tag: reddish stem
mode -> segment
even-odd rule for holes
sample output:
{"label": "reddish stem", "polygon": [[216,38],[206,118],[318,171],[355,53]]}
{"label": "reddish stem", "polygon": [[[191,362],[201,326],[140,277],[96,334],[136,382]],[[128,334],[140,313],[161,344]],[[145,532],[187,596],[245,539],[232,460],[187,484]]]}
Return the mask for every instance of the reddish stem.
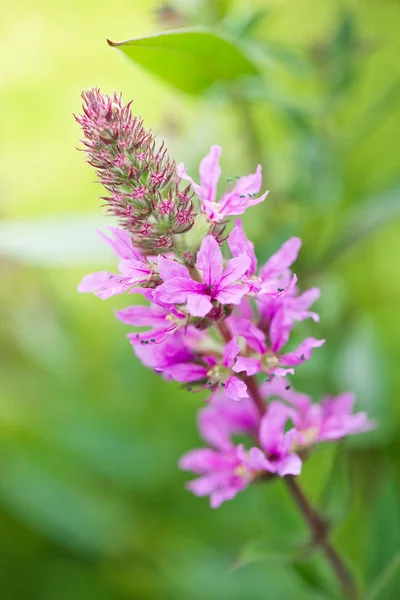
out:
{"label": "reddish stem", "polygon": [[[301,512],[308,525],[312,535],[312,541],[313,545],[318,546],[322,549],[343,591],[344,596],[350,600],[357,600],[358,594],[355,583],[351,574],[343,560],[331,544],[329,540],[329,529],[326,521],[311,505],[301,489],[296,479],[290,475],[283,478],[294,500]],[[248,390],[261,416],[264,415],[267,409],[257,384],[254,378],[249,377],[245,379]]]}
{"label": "reddish stem", "polygon": [[356,600],[358,596],[356,585],[350,572],[343,560],[331,544],[329,540],[329,529],[326,521],[310,504],[295,478],[291,476],[286,476],[284,480],[292,496],[298,507],[308,524],[312,534],[313,545],[321,547],[343,591],[344,596],[352,600]]}
{"label": "reddish stem", "polygon": [[253,377],[246,377],[245,382],[247,386],[247,389],[255,404],[261,416],[265,414],[267,410],[267,407],[264,401],[261,393],[256,381]]}

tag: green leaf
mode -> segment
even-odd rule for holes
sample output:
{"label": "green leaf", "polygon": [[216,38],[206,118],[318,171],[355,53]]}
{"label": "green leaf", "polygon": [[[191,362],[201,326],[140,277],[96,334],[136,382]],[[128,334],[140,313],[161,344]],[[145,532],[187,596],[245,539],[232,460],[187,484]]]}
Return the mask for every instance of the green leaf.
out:
{"label": "green leaf", "polygon": [[[337,444],[325,444],[318,447],[313,451],[304,465],[301,476],[301,485],[310,502],[314,503],[318,501],[330,479],[333,466],[337,451]],[[318,477],[315,476],[318,472]]]}
{"label": "green leaf", "polygon": [[[393,577],[399,577],[400,569],[400,552],[398,552],[393,558],[383,571],[377,578],[370,590],[365,600],[376,600],[381,597],[383,598],[387,598],[385,589],[386,590],[388,585],[393,583]],[[381,595],[385,591],[385,596]]]}
{"label": "green leaf", "polygon": [[160,77],[164,81],[189,94],[198,95],[202,94],[216,83],[232,82],[242,77],[259,75],[258,67],[242,50],[238,44],[224,37],[217,32],[205,29],[187,28],[134,39],[118,43],[107,40],[110,46],[116,47],[130,59]]}
{"label": "green leaf", "polygon": [[299,562],[308,558],[311,548],[307,547],[305,543],[301,544],[301,539],[298,535],[290,536],[283,535],[279,539],[263,538],[252,539],[244,545],[236,559],[233,568],[237,569],[254,562],[269,562],[283,564],[291,564]]}
{"label": "green leaf", "polygon": [[348,458],[345,446],[343,444],[335,444],[336,448],[336,454],[334,459],[334,463],[330,471],[328,480],[321,496],[319,504],[324,514],[331,522],[335,526],[345,518],[351,509],[353,497],[353,487],[354,483],[351,478],[349,470]]}
{"label": "green leaf", "polygon": [[396,183],[391,187],[383,191],[378,194],[367,198],[356,203],[352,209],[342,216],[340,227],[342,234],[335,237],[335,241],[331,247],[322,258],[317,268],[321,270],[338,258],[355,244],[374,233],[381,227],[388,225],[400,216],[400,184]]}
{"label": "green leaf", "polygon": [[394,476],[390,475],[384,483],[376,499],[371,521],[372,527],[370,542],[369,573],[373,582],[367,600],[395,600],[398,596],[398,592],[400,588],[400,559],[399,550],[400,528],[400,510],[398,500],[398,491],[397,482]]}
{"label": "green leaf", "polygon": [[75,550],[88,553],[107,553],[114,555],[126,548],[128,537],[133,535],[133,508],[109,489],[98,484],[91,478],[87,480],[74,472],[76,463],[67,467],[65,458],[57,453],[54,447],[50,449],[39,442],[32,442],[18,445],[10,442],[1,446],[1,458],[2,481],[0,489],[0,503],[5,505],[16,517],[60,543],[64,544]]}

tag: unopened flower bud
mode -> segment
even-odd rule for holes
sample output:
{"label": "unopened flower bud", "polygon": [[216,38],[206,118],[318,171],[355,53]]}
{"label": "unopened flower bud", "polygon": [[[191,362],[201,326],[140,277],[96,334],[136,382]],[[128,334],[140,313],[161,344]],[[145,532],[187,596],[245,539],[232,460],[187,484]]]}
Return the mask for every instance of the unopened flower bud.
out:
{"label": "unopened flower bud", "polygon": [[[122,96],[115,94],[111,97],[101,94],[99,89],[95,88],[82,94],[83,102],[83,113],[75,118],[81,127],[84,135],[83,143],[88,162],[94,167],[109,196],[103,197],[109,213],[118,217],[122,227],[131,233],[134,245],[149,253],[154,253],[164,248],[173,248],[175,244],[175,236],[187,232],[193,225],[196,213],[192,200],[193,191],[190,185],[185,187],[184,192],[179,190],[175,163],[171,161],[163,142],[158,147],[152,133],[145,128],[142,119],[132,116],[130,101],[126,106],[122,102]],[[179,245],[182,250],[184,244],[181,240]],[[146,225],[142,222],[146,218]]]}

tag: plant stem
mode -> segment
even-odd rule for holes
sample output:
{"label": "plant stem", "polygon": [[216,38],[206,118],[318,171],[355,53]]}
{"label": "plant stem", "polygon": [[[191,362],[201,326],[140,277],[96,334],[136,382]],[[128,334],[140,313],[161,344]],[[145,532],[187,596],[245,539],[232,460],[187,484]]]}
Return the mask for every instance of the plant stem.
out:
{"label": "plant stem", "polygon": [[[296,480],[293,476],[286,476],[283,479],[287,486],[289,491],[308,525],[312,535],[312,542],[314,546],[319,546],[323,551],[334,573],[336,578],[342,589],[344,596],[350,600],[357,600],[358,596],[357,587],[351,574],[343,560],[331,544],[329,540],[329,529],[326,519],[315,510],[310,503]],[[267,412],[267,407],[264,401],[256,380],[252,377],[246,377],[245,380],[248,391],[262,417]],[[217,326],[225,342],[228,343],[232,337],[228,327],[224,322],[219,322]]]}
{"label": "plant stem", "polygon": [[321,547],[341,587],[346,598],[353,600],[359,598],[354,580],[343,560],[331,544],[329,540],[329,529],[326,521],[310,504],[304,493],[296,480],[293,476],[286,476],[284,480],[292,496],[298,507],[308,524],[312,534],[313,545]]}
{"label": "plant stem", "polygon": [[253,377],[246,377],[245,382],[247,386],[247,389],[255,404],[261,416],[265,414],[267,410],[267,406],[263,399],[256,381]]}
{"label": "plant stem", "polygon": [[[286,484],[291,495],[308,525],[312,535],[312,544],[322,549],[343,592],[344,596],[350,600],[357,600],[358,596],[357,588],[353,578],[349,570],[341,557],[333,547],[329,540],[329,530],[327,522],[311,505],[298,483],[296,479],[292,476],[285,476],[283,479]],[[258,386],[256,380],[252,377],[248,377],[245,381],[249,392],[262,417],[267,410]]]}

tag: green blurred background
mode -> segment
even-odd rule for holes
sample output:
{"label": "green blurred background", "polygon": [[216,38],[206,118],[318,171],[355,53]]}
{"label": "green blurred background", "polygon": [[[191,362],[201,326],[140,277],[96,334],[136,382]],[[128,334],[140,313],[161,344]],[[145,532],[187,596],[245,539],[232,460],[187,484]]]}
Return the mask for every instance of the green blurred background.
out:
{"label": "green blurred background", "polygon": [[[80,89],[97,85],[105,92],[123,90],[125,99],[135,98],[134,109],[165,139],[173,157],[195,174],[198,162],[213,142],[222,144],[224,177],[246,174],[261,160],[269,199],[246,214],[245,227],[263,260],[290,234],[303,237],[303,248],[296,269],[302,287],[319,285],[321,324],[301,324],[296,333],[325,337],[328,343],[295,373],[294,386],[315,396],[352,388],[358,396],[358,407],[381,422],[378,430],[345,443],[320,449],[305,466],[300,480],[312,499],[332,519],[335,543],[348,561],[368,599],[397,599],[400,589],[395,557],[399,547],[400,320],[399,233],[400,152],[399,1],[275,0],[182,1],[163,5],[153,0],[61,2],[19,0],[1,9],[0,187],[2,282],[2,394],[0,408],[0,586],[2,598],[13,600],[181,600],[321,599],[340,596],[318,554],[304,562],[292,557],[292,549],[308,537],[281,484],[255,486],[216,511],[184,490],[185,475],[176,468],[179,455],[199,444],[194,413],[204,400],[162,380],[140,366],[124,336],[128,329],[114,319],[113,308],[128,305],[128,297],[105,300],[76,293],[76,284],[89,271],[115,267],[115,260],[97,238],[95,228],[109,223],[101,214],[94,174],[76,150],[79,134],[71,114],[80,110]],[[105,37],[117,41],[168,29],[194,25],[217,26],[256,59],[262,77],[233,87],[217,86],[202,96],[184,94],[107,46]]]}

